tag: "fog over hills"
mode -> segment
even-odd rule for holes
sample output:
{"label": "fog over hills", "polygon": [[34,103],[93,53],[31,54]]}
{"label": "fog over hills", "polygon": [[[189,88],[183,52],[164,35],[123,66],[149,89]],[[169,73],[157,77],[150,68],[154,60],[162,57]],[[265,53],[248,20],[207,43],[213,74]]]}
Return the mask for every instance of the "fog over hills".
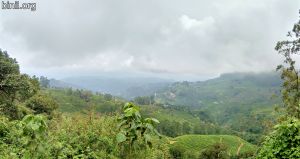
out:
{"label": "fog over hills", "polygon": [[[224,101],[225,96],[219,95],[222,94],[226,95],[226,99],[230,98],[231,99],[238,98],[237,94],[243,94],[252,93],[257,94],[262,93],[261,99],[265,96],[266,92],[260,92],[260,88],[269,88],[273,90],[278,94],[281,82],[278,74],[273,72],[266,72],[264,73],[231,73],[223,74],[218,77],[206,80],[190,81],[181,81],[170,79],[154,77],[144,77],[127,75],[126,77],[116,76],[112,76],[108,74],[100,76],[77,76],[65,78],[58,80],[52,79],[50,83],[51,87],[56,87],[82,89],[90,90],[94,92],[98,92],[107,93],[129,99],[139,96],[147,96],[157,94],[159,100],[170,103],[189,106],[194,106],[201,105],[200,103],[209,99],[212,103],[218,97],[220,101]],[[176,98],[172,99],[171,95],[176,96]],[[185,103],[181,100],[187,101]]]}
{"label": "fog over hills", "polygon": [[77,77],[72,77],[66,78],[59,80],[51,80],[50,84],[52,88],[53,87],[68,88],[83,89],[90,90],[94,92],[108,93],[113,95],[118,96],[129,99],[131,99],[137,96],[145,96],[154,94],[155,91],[160,89],[174,82],[174,80],[168,79],[145,77],[124,77],[98,76],[79,76]]}

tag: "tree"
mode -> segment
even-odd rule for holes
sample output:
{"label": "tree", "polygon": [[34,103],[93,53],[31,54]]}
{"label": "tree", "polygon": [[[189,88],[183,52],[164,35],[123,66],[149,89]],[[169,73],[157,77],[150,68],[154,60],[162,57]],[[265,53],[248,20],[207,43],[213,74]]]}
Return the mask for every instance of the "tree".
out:
{"label": "tree", "polygon": [[280,65],[278,65],[277,70],[281,70],[281,77],[283,80],[282,96],[284,107],[286,108],[287,116],[292,117],[300,118],[300,110],[299,106],[300,94],[300,79],[299,74],[300,72],[299,67],[296,66],[296,61],[292,57],[300,54],[300,19],[294,26],[291,32],[288,32],[287,36],[288,40],[278,42],[275,48],[278,52],[280,54],[284,56],[284,64]]}
{"label": "tree", "polygon": [[282,91],[281,89],[283,103],[286,111],[285,122],[284,120],[279,124],[274,127],[276,129],[268,136],[267,136],[259,153],[257,158],[283,158],[296,159],[300,158],[300,121],[299,123],[300,115],[300,81],[299,74],[300,72],[299,67],[296,66],[296,61],[292,57],[300,54],[300,19],[294,26],[292,32],[288,32],[288,40],[278,42],[275,49],[282,55],[284,56],[284,64],[278,66],[277,69],[281,71],[281,77],[283,80]]}
{"label": "tree", "polygon": [[139,96],[134,98],[134,102],[141,105],[151,105],[152,104],[154,100],[152,96]]}
{"label": "tree", "polygon": [[104,94],[104,99],[107,101],[111,101],[113,98],[114,97],[110,94]]}
{"label": "tree", "polygon": [[6,51],[4,51],[0,50],[0,109],[2,114],[7,116],[12,119],[15,119],[19,118],[18,111],[18,104],[23,102],[29,98],[36,94],[39,89],[39,85],[37,80],[29,77],[29,76],[25,74],[21,74],[19,70],[19,66],[16,60],[10,57],[9,56]]}
{"label": "tree", "polygon": [[39,79],[39,80],[41,87],[46,88],[48,88],[50,85],[50,81],[47,77],[41,76]]}
{"label": "tree", "polygon": [[202,151],[199,158],[202,159],[229,159],[229,156],[227,152],[228,147],[224,144],[222,142],[218,142]]}
{"label": "tree", "polygon": [[32,97],[27,101],[26,102],[25,106],[33,111],[34,114],[45,114],[49,116],[51,116],[53,111],[58,108],[58,104],[51,98],[45,95],[39,93]]}
{"label": "tree", "polygon": [[[34,76],[32,78],[26,74],[20,74],[19,66],[16,59],[9,57],[8,52],[0,50],[0,115],[4,115],[11,119],[20,119],[25,115],[31,112],[36,114],[45,113],[49,115],[53,110],[57,108],[57,105],[52,99],[38,93],[40,89],[39,79]],[[41,77],[44,81],[48,78]]]}

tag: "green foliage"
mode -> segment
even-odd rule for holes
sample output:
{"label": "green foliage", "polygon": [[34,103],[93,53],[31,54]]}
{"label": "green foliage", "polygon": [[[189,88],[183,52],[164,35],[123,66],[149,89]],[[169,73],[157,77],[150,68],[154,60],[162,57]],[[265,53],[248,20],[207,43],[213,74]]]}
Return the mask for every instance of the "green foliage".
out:
{"label": "green foliage", "polygon": [[45,95],[38,93],[40,94],[37,94],[32,97],[27,101],[26,101],[25,105],[26,107],[32,109],[34,114],[45,114],[49,116],[52,116],[55,109],[56,110],[58,108],[58,104],[51,98]]}
{"label": "green foliage", "polygon": [[43,143],[45,140],[47,129],[48,128],[45,120],[43,116],[39,115],[36,116],[32,115],[28,115],[23,118],[23,120],[19,123],[23,129],[21,136],[20,136],[23,141],[23,148],[27,150],[23,155],[26,158],[34,158],[39,156],[42,157],[44,152],[45,145]]}
{"label": "green foliage", "polygon": [[[141,113],[146,117],[154,117],[158,119],[161,123],[157,126],[157,130],[162,134],[171,137],[176,137],[181,135],[192,134],[213,135],[211,134],[235,135],[240,137],[254,144],[259,143],[262,137],[262,134],[257,134],[254,132],[265,130],[265,128],[262,124],[263,120],[262,120],[264,116],[260,117],[260,116],[248,118],[241,115],[239,120],[230,122],[237,125],[232,125],[233,129],[227,125],[223,126],[202,117],[206,116],[204,112],[194,110],[190,110],[186,108],[172,106],[168,107],[160,106],[156,103],[153,105],[145,105],[141,107]],[[240,129],[242,131],[236,131]]]}
{"label": "green foliage", "polygon": [[300,114],[300,79],[299,75],[300,71],[296,64],[296,61],[293,59],[295,55],[299,55],[300,43],[300,20],[294,26],[292,32],[288,32],[288,40],[278,42],[275,48],[278,52],[280,54],[284,56],[284,64],[277,67],[276,69],[281,71],[281,77],[284,81],[282,87],[282,98],[285,112],[284,117],[280,119],[281,123],[275,126],[273,132],[267,136],[259,153],[257,158],[286,158],[293,159],[300,158],[300,120],[299,122]]}
{"label": "green foliage", "polygon": [[140,97],[135,97],[134,100],[134,102],[140,105],[150,105],[154,103],[154,96],[138,96]]}
{"label": "green foliage", "polygon": [[46,89],[42,90],[43,94],[44,94],[54,99],[57,104],[59,105],[58,110],[62,112],[70,112],[68,113],[77,112],[81,112],[86,113],[87,110],[91,110],[92,109],[97,112],[102,113],[112,113],[118,111],[120,111],[125,102],[122,100],[118,98],[112,96],[108,94],[94,93],[84,90],[62,89],[56,89],[52,88],[50,89]]}
{"label": "green foliage", "polygon": [[285,57],[284,58],[284,64],[282,65],[278,65],[277,70],[281,70],[281,77],[284,81],[282,91],[281,89],[283,102],[287,114],[286,115],[290,117],[293,117],[300,118],[300,109],[299,105],[300,99],[300,68],[296,66],[296,61],[293,59],[295,55],[299,55],[300,45],[300,19],[294,26],[291,32],[288,32],[288,40],[278,42],[275,48],[278,52],[280,54]]}
{"label": "green foliage", "polygon": [[90,116],[79,114],[73,114],[71,115],[65,116],[51,120],[53,121],[50,126],[50,130],[49,134],[52,139],[51,143],[53,146],[51,149],[51,157],[56,158],[118,158],[118,151],[116,142],[114,140],[115,133],[116,131],[114,125],[117,125],[115,117],[111,116],[101,116],[103,117],[95,116],[90,117]]}
{"label": "green foliage", "polygon": [[[252,154],[256,151],[256,146],[253,145],[245,141],[238,137],[229,135],[184,135],[182,136],[177,137],[170,141],[171,145],[170,146],[170,150],[171,154],[174,154],[174,152],[182,158],[198,158],[200,155],[202,151],[208,151],[213,150],[209,148],[217,143],[221,143],[225,145],[227,147],[226,152],[230,157],[232,157],[236,156],[239,151],[239,154],[243,154],[247,153]],[[188,156],[195,156],[193,157],[186,157]],[[240,151],[239,149],[240,146]]]}
{"label": "green foliage", "polygon": [[275,130],[268,136],[266,138],[261,149],[260,150],[257,158],[261,159],[276,158],[281,158],[296,159],[300,158],[300,123],[299,119],[291,118],[279,124],[274,127]]}
{"label": "green foliage", "polygon": [[227,151],[228,147],[224,144],[221,142],[217,143],[216,143],[211,146],[210,146],[202,151],[199,158],[202,159],[229,159],[229,154],[228,156]]}
{"label": "green foliage", "polygon": [[[140,108],[131,103],[126,103],[123,108],[123,113],[119,119],[119,123],[118,128],[119,128],[119,132],[116,137],[117,142],[122,145],[125,150],[125,151],[129,150],[129,155],[131,155],[131,152],[146,145],[147,146],[152,147],[152,139],[154,135],[156,135],[160,136],[160,135],[155,128],[155,124],[158,124],[159,122],[157,119],[153,118],[145,118],[144,120],[140,114]],[[143,145],[140,144],[139,141],[142,141]]]}
{"label": "green foliage", "polygon": [[5,158],[23,158],[27,159],[32,158],[42,158],[48,156],[45,152],[46,147],[47,147],[45,143],[47,135],[47,129],[48,129],[45,118],[40,115],[35,116],[33,115],[27,115],[20,121],[9,121],[3,117],[1,118],[0,127],[1,136],[0,137],[0,156],[3,156]]}
{"label": "green foliage", "polygon": [[0,104],[0,108],[1,112],[0,115],[4,115],[10,118],[11,119],[18,119],[22,118],[22,116],[20,112],[19,108],[22,104],[23,103],[31,97],[35,95],[39,90],[39,84],[37,79],[36,78],[32,78],[25,74],[20,74],[19,67],[19,66],[16,60],[10,57],[7,53],[8,52],[2,51],[0,50]]}
{"label": "green foliage", "polygon": [[[206,123],[210,123],[216,126],[221,125],[224,129],[236,131],[234,134],[246,139],[250,142],[255,144],[259,143],[263,134],[267,133],[270,127],[275,121],[275,119],[281,114],[273,112],[275,104],[281,104],[280,97],[280,86],[282,82],[278,73],[263,73],[259,74],[251,73],[232,73],[230,74],[224,74],[217,78],[205,81],[193,82],[180,82],[174,83],[167,88],[157,93],[155,100],[158,103],[162,103],[163,106],[169,108],[173,108],[179,111],[188,113]],[[208,130],[209,134],[220,134],[219,131],[224,134],[232,134],[234,133],[226,133],[220,129],[215,132],[211,131],[217,129],[203,129],[196,125],[195,127],[202,135],[204,131]],[[163,123],[163,119],[159,120]]]}
{"label": "green foliage", "polygon": [[[45,158],[49,159],[64,158],[79,158],[100,159],[105,158],[109,159],[124,158],[123,152],[119,144],[115,139],[117,135],[117,116],[97,115],[91,117],[86,115],[74,113],[70,115],[64,115],[48,120],[44,116],[38,115],[26,115],[20,122],[19,120],[11,121],[0,115],[0,158],[8,159],[13,158],[36,159]],[[166,140],[158,140],[157,138],[153,138],[153,148],[151,149],[139,150],[134,153],[134,158],[151,158],[155,159],[162,158],[168,158],[168,146]]]}

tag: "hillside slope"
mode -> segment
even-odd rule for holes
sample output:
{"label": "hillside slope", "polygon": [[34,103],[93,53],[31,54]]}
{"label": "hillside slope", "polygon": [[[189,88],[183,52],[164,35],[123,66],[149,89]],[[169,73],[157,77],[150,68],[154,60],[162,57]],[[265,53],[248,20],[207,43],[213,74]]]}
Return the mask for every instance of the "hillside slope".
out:
{"label": "hillside slope", "polygon": [[170,142],[171,146],[170,145],[171,149],[175,150],[187,155],[192,156],[199,156],[200,152],[216,143],[222,143],[227,146],[227,152],[230,156],[234,156],[235,155],[239,152],[239,154],[242,154],[255,152],[256,148],[256,146],[251,144],[240,138],[236,136],[228,135],[184,135],[175,138]]}
{"label": "hillside slope", "polygon": [[119,98],[113,96],[109,94],[94,93],[90,91],[82,90],[62,89],[55,88],[52,88],[48,89],[44,89],[43,92],[51,97],[59,104],[58,108],[60,112],[65,112],[69,113],[76,112],[84,112],[92,110],[96,112],[103,113],[111,113],[121,109],[125,102],[125,101]]}
{"label": "hillside slope", "polygon": [[157,92],[156,91],[155,99],[157,103],[160,103],[166,107],[183,107],[189,112],[198,117],[203,121],[207,121],[246,135],[238,135],[249,142],[254,143],[259,143],[263,134],[268,132],[268,130],[275,121],[279,113],[274,111],[275,106],[281,104],[280,96],[281,80],[279,74],[273,72],[269,73],[234,73],[224,74],[217,78],[205,81],[193,82],[180,82],[174,83],[168,87]]}
{"label": "hillside slope", "polygon": [[[258,74],[250,73],[232,73],[222,75],[218,78],[205,81],[195,82],[180,82],[174,83],[167,88],[157,92],[155,100],[168,106],[178,105],[186,107],[194,111],[200,111],[205,113],[213,121],[226,126],[235,127],[234,129],[240,131],[251,131],[255,133],[261,133],[262,129],[261,126],[254,129],[250,125],[262,125],[255,122],[258,120],[260,121],[272,119],[277,114],[272,114],[275,104],[280,104],[280,89],[281,81],[279,75],[275,73],[262,73]],[[247,125],[247,127],[243,127],[243,125]]]}
{"label": "hillside slope", "polygon": [[273,94],[279,95],[281,82],[279,75],[275,73],[262,73],[258,74],[250,73],[231,73],[229,74],[224,74],[217,78],[205,81],[193,82],[178,82],[174,83],[167,88],[157,92],[157,100],[163,103],[167,103],[176,105],[180,105],[192,107],[204,107],[208,105],[217,105],[232,104],[247,105],[259,103],[264,104],[269,104],[273,102],[270,98],[271,98]]}

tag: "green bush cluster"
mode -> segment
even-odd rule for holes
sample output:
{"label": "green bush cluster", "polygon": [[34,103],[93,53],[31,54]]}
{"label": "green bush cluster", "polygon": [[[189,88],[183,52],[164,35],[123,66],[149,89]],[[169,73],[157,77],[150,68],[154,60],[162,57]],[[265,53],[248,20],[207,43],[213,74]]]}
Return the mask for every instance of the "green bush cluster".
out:
{"label": "green bush cluster", "polygon": [[22,120],[10,121],[5,117],[1,116],[0,119],[0,154],[1,158],[23,158],[27,159],[32,158],[42,158],[47,156],[47,143],[45,143],[47,135],[47,131],[48,127],[45,121],[45,117],[40,115],[26,115]]}
{"label": "green bush cluster", "polygon": [[22,119],[25,115],[30,114],[44,114],[50,117],[53,115],[53,111],[58,107],[56,103],[50,98],[44,94],[40,93],[40,85],[37,77],[31,77],[26,74],[20,73],[20,69],[18,63],[15,59],[10,57],[7,52],[0,49],[0,115],[5,116],[11,120],[18,119]]}
{"label": "green bush cluster", "polygon": [[[4,116],[0,116],[0,158],[8,159],[15,158],[33,159],[44,158],[81,158],[98,159],[106,158],[110,159],[119,158],[169,158],[169,153],[167,140],[163,140],[151,135],[157,133],[153,124],[159,122],[153,118],[142,118],[138,112],[139,107],[127,103],[124,108],[124,114],[120,115],[117,114],[103,115],[91,113],[88,115],[80,113],[64,114],[54,116],[51,119],[44,115],[27,115],[21,120],[10,120]],[[123,144],[123,141],[120,141],[120,135],[126,139],[124,141],[130,141],[129,144]],[[134,149],[127,148],[133,146],[133,141],[137,142],[138,148]],[[151,144],[151,148],[147,147]]]}
{"label": "green bush cluster", "polygon": [[[10,121],[5,117],[1,116],[0,125],[0,158],[8,159],[21,158],[27,159],[48,158],[88,158],[93,159],[112,158],[126,158],[128,151],[122,151],[122,148],[116,140],[118,120],[117,119],[117,115],[106,115],[98,116],[100,115],[91,116],[80,114],[68,114],[48,120],[45,116],[40,115],[27,115],[21,120]],[[153,140],[153,147],[140,150],[140,149],[132,153],[132,157],[137,158],[167,158],[169,154],[166,141],[155,138]]]}
{"label": "green bush cluster", "polygon": [[122,107],[125,103],[126,102],[116,97],[112,97],[112,96],[108,94],[94,93],[90,91],[85,90],[73,89],[69,88],[67,89],[49,88],[47,89],[43,89],[42,92],[47,95],[53,98],[59,105],[58,110],[62,112],[67,112],[71,113],[74,112],[78,112],[80,111],[86,113],[86,110],[93,110],[100,113],[112,113],[118,111],[120,111]]}
{"label": "green bush cluster", "polygon": [[267,136],[259,153],[257,158],[259,159],[280,158],[285,159],[283,158],[290,159],[299,159],[300,157],[300,123],[299,119],[291,118],[289,118],[289,119],[275,126],[275,130],[268,136]]}
{"label": "green bush cluster", "polygon": [[173,158],[177,158],[188,159],[216,158],[217,155],[220,158],[246,158],[254,156],[256,150],[256,146],[249,143],[236,136],[228,135],[185,135],[174,138],[170,146],[170,153]]}
{"label": "green bush cluster", "polygon": [[207,148],[202,151],[199,158],[204,159],[229,159],[229,156],[227,152],[228,147],[223,143],[219,142],[220,143],[215,143],[215,144]]}

